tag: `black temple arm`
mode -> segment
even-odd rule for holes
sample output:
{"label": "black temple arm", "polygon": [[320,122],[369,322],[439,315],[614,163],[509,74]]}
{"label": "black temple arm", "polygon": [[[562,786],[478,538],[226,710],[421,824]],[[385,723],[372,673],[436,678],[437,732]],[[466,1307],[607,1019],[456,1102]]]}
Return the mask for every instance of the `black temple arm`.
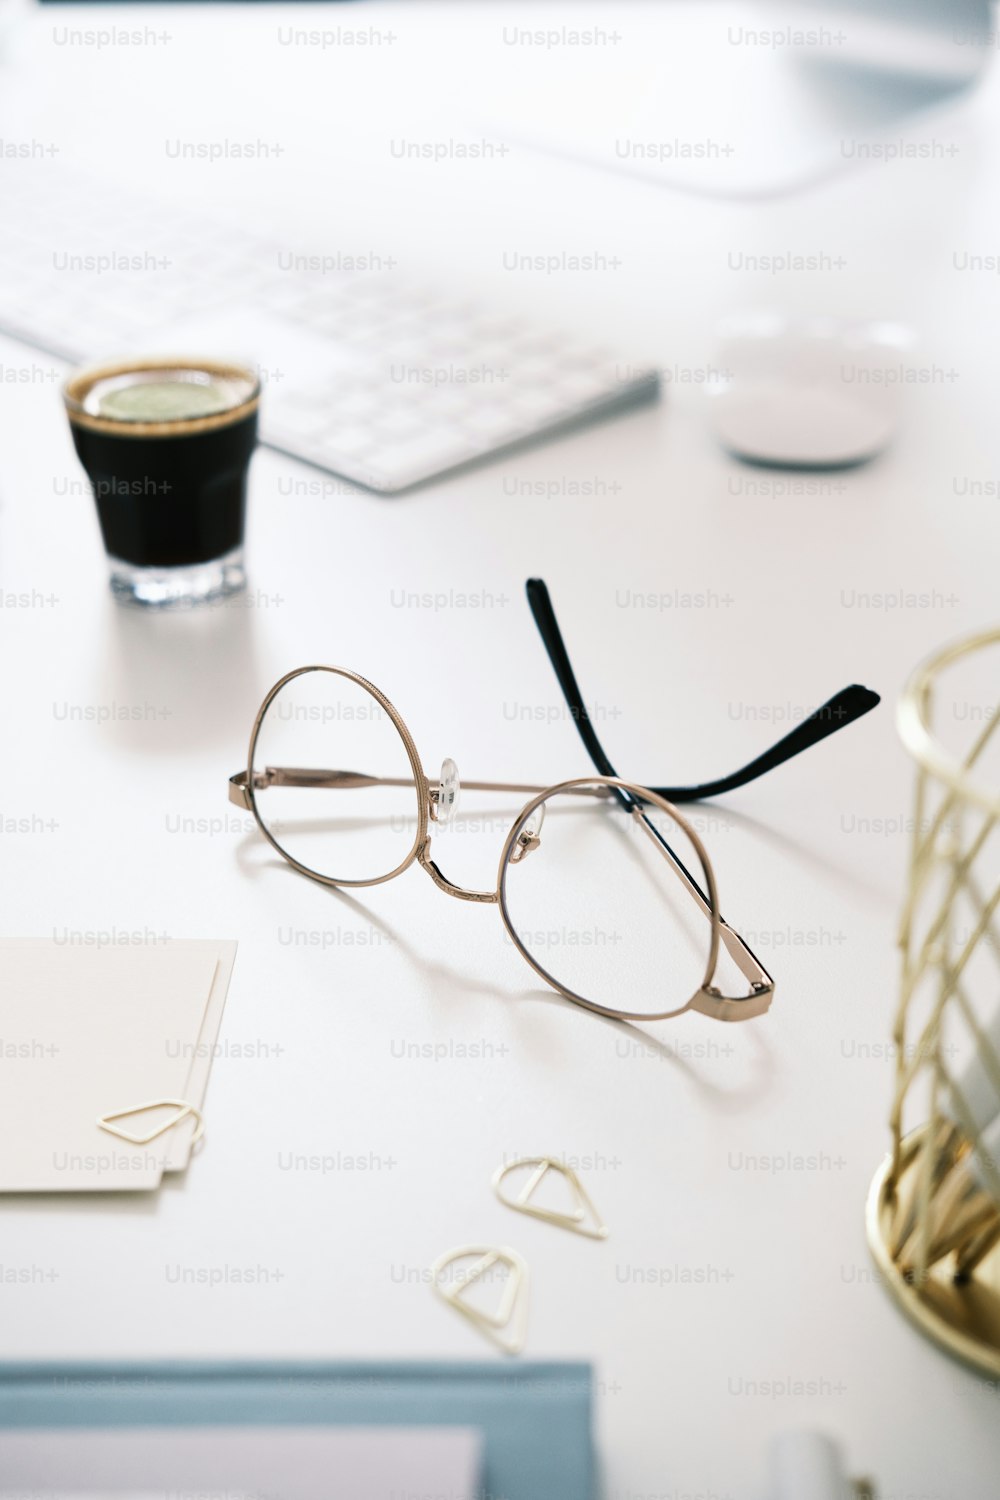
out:
{"label": "black temple arm", "polygon": [[605,753],[587,713],[565,646],[545,582],[540,579],[529,579],[526,584],[526,592],[532,613],[548,653],[565,699],[584,744],[597,770],[601,775],[616,777],[617,773]]}
{"label": "black temple arm", "polygon": [[670,801],[681,802],[706,799],[739,788],[790,759],[869,712],[880,702],[879,695],[867,688],[854,684],[840,691],[770,748],[741,769],[718,779],[693,786],[651,788]]}
{"label": "black temple arm", "polygon": [[[553,666],[563,694],[588,753],[599,774],[615,778],[618,774],[605,753],[588,715],[565,647],[546,584],[542,579],[529,579],[526,584],[526,592],[531,610]],[[614,789],[614,794],[621,805],[629,809],[635,806],[635,799],[628,793],[620,789]]]}
{"label": "black temple arm", "polygon": [[[650,788],[674,803],[705,799],[743,786],[863,716],[880,702],[879,694],[855,683],[837,693],[768,750],[740,770],[714,780],[691,786],[659,786]],[[618,775],[601,744],[588,714],[566,650],[546,585],[542,579],[528,579],[526,586],[528,601],[566,701],[584,744],[597,771],[606,776]]]}

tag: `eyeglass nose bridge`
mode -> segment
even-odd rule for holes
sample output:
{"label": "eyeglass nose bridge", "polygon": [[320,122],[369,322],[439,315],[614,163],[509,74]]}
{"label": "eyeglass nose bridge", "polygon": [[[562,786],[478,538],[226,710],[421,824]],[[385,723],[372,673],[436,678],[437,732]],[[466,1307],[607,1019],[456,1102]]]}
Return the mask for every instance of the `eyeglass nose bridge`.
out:
{"label": "eyeglass nose bridge", "polygon": [[[457,814],[461,791],[461,785],[457,764],[449,757],[444,757],[437,785],[426,782],[428,815],[431,823],[444,826],[454,821]],[[416,853],[417,861],[441,891],[458,899],[480,903],[497,903],[499,898],[496,892],[473,891],[457,885],[445,875],[430,855],[431,837],[426,833]]]}
{"label": "eyeglass nose bridge", "polygon": [[437,887],[446,894],[458,899],[477,903],[498,904],[500,894],[496,891],[475,891],[457,885],[446,877],[436,863],[430,856],[431,841],[430,837],[425,837],[416,854],[417,863],[426,871]]}

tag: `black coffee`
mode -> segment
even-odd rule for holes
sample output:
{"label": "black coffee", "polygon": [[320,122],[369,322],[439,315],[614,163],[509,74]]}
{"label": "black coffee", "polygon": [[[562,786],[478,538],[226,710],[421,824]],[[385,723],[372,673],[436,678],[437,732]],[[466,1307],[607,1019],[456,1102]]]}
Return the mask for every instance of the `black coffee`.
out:
{"label": "black coffee", "polygon": [[173,568],[206,563],[238,551],[243,541],[247,471],[257,438],[258,388],[255,376],[239,367],[209,362],[199,365],[147,361],[132,367],[120,366],[81,372],[68,382],[66,397],[74,445],[93,487],[105,548],[111,557],[136,567]]}

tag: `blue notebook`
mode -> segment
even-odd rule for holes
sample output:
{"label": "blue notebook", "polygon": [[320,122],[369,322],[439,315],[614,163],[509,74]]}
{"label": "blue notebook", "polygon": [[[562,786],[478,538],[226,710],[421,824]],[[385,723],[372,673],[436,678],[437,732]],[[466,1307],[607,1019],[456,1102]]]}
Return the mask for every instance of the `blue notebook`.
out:
{"label": "blue notebook", "polygon": [[484,1494],[506,1500],[593,1500],[595,1485],[591,1415],[592,1369],[584,1363],[497,1364],[467,1363],[198,1363],[134,1364],[0,1364],[0,1427],[91,1427],[230,1424],[449,1425],[476,1427],[484,1434]]}

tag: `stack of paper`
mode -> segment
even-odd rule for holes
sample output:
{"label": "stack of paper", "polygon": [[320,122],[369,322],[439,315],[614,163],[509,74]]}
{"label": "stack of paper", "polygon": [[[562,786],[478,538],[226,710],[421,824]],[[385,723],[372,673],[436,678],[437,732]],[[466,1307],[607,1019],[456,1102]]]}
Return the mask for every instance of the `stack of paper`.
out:
{"label": "stack of paper", "polygon": [[92,1431],[71,1430],[0,1433],[0,1500],[23,1500],[25,1493],[44,1494],[47,1500],[131,1500],[169,1495],[266,1497],[272,1500],[424,1500],[476,1500],[481,1493],[482,1438],[475,1430],[463,1428],[357,1428],[273,1427],[147,1428]]}
{"label": "stack of paper", "polygon": [[[0,1192],[154,1190],[164,1174],[186,1168],[196,1134],[236,950],[235,942],[150,940],[132,946],[86,947],[28,939],[0,940],[0,986],[4,995],[0,1018]],[[146,1138],[165,1125],[169,1127],[141,1144],[125,1137]]]}

